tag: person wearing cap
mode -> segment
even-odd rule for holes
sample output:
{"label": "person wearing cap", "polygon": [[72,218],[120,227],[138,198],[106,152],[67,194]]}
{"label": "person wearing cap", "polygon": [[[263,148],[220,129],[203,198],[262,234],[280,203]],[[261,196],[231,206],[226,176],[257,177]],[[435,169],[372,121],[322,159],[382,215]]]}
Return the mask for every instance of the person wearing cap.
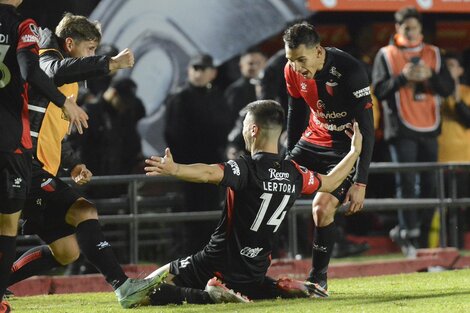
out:
{"label": "person wearing cap", "polygon": [[[10,285],[53,268],[74,262],[81,253],[99,270],[114,290],[120,304],[124,307],[131,307],[144,303],[149,293],[161,283],[160,276],[155,280],[136,280],[128,278],[122,269],[109,243],[105,238],[98,220],[98,213],[95,205],[57,176],[59,168],[69,167],[71,179],[79,186],[91,181],[92,172],[68,150],[63,149],[62,141],[69,126],[60,109],[53,106],[37,91],[29,89],[29,107],[34,158],[31,186],[23,213],[23,234],[36,234],[47,244],[29,249],[13,264]],[[84,17],[67,13],[57,26],[55,33],[47,29],[40,31],[40,66],[65,95],[70,96],[78,91],[77,81],[106,74],[114,70],[130,68],[134,65],[133,53],[127,48],[114,57],[95,56],[95,51],[101,39],[100,24]]]}
{"label": "person wearing cap", "polygon": [[141,155],[141,140],[137,130],[137,124],[139,120],[145,116],[145,108],[140,98],[136,96],[137,85],[132,79],[126,77],[122,78],[115,78],[111,81],[110,85],[97,100],[90,103],[85,103],[84,107],[90,116],[89,131],[84,138],[78,136],[79,142],[79,149],[83,161],[92,172],[96,175],[117,175],[130,174],[139,162],[139,158]]}
{"label": "person wearing cap", "polygon": [[[190,58],[187,70],[188,79],[186,83],[167,99],[166,104],[164,135],[167,145],[172,149],[174,158],[177,162],[185,164],[196,163],[217,163],[222,161],[227,138],[229,111],[222,92],[211,84],[217,75],[217,70],[214,65],[213,58],[207,54],[197,54]],[[218,186],[184,183],[183,187],[184,193],[184,211],[207,211],[220,209],[220,192]],[[207,238],[210,234],[211,225],[193,222],[187,224],[188,235],[185,253],[192,253],[203,247]]]}

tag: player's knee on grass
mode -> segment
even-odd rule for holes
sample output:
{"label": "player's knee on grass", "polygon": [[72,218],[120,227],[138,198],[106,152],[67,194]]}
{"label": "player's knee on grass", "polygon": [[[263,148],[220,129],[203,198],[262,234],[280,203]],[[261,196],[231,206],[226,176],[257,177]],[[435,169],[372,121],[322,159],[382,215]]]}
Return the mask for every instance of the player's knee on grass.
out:
{"label": "player's knee on grass", "polygon": [[67,212],[66,217],[66,222],[71,225],[75,227],[82,222],[86,220],[93,219],[98,219],[98,214],[95,206],[90,202],[84,198],[80,198],[71,206]]}

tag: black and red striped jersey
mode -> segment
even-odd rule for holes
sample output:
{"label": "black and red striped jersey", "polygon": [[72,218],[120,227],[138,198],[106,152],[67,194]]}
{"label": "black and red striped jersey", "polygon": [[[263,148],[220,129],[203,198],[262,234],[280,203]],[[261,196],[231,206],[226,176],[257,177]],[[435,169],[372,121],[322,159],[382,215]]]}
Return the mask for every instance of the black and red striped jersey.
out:
{"label": "black and red striped jersey", "polygon": [[12,5],[0,4],[0,66],[1,70],[0,83],[0,151],[7,152],[11,152],[21,147],[31,149],[31,141],[29,125],[27,104],[28,100],[26,91],[27,89],[27,84],[22,78],[20,67],[17,57],[17,52],[23,49],[27,49],[37,54],[39,37],[36,23],[31,19],[26,19],[20,16]]}
{"label": "black and red striped jersey", "polygon": [[327,47],[325,60],[323,68],[315,74],[314,79],[308,79],[297,73],[287,63],[284,70],[288,93],[292,98],[304,100],[308,104],[310,111],[308,126],[303,133],[302,139],[313,145],[348,151],[350,145],[350,138],[343,132],[347,127],[352,126],[352,121],[365,110],[370,108],[372,101],[370,95],[369,79],[365,68],[360,62],[348,54],[336,48]]}
{"label": "black and red striped jersey", "polygon": [[227,195],[226,204],[219,224],[203,251],[203,255],[226,280],[241,283],[259,282],[263,280],[270,264],[273,239],[291,207],[300,194],[311,194],[317,191],[321,185],[321,181],[317,173],[312,172],[290,160],[282,160],[277,154],[265,153],[258,153],[251,157],[244,157],[221,164],[224,169],[224,176],[221,185],[227,187]]}

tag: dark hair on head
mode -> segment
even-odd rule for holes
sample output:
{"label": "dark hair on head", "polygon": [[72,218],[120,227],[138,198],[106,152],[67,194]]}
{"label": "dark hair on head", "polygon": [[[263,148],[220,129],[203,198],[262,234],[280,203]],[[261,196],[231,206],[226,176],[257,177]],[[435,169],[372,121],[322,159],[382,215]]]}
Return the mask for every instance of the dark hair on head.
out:
{"label": "dark hair on head", "polygon": [[243,113],[247,114],[251,113],[254,118],[255,123],[259,124],[263,128],[267,128],[282,127],[284,122],[284,111],[281,105],[277,102],[273,100],[260,100],[249,103],[243,110]]}
{"label": "dark hair on head", "polygon": [[57,26],[55,32],[57,36],[63,40],[69,37],[79,42],[84,41],[95,41],[100,42],[102,36],[101,31],[101,27],[100,23],[96,21],[92,21],[88,20],[85,16],[75,15],[69,13],[65,13],[62,19]]}
{"label": "dark hair on head", "polygon": [[283,39],[286,45],[291,49],[296,49],[302,44],[309,48],[316,45],[320,42],[320,37],[316,31],[313,25],[306,22],[301,23],[297,23],[290,27],[284,32]]}
{"label": "dark hair on head", "polygon": [[255,47],[251,47],[242,52],[241,55],[242,56],[249,54],[257,53],[264,54],[264,52],[257,46],[253,46]]}
{"label": "dark hair on head", "polygon": [[400,24],[400,25],[404,23],[406,19],[411,18],[416,18],[422,25],[422,17],[415,7],[411,6],[407,6],[395,12],[394,16],[395,20],[396,23]]}

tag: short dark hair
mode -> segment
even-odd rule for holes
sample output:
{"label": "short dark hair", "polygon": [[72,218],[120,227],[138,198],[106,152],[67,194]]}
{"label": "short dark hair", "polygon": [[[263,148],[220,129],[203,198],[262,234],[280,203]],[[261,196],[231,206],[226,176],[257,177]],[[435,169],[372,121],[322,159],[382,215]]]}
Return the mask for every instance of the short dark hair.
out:
{"label": "short dark hair", "polygon": [[306,22],[301,23],[297,23],[290,27],[284,32],[283,39],[285,43],[289,48],[294,49],[298,48],[299,46],[303,44],[307,47],[311,47],[317,45],[320,41],[320,37],[316,31],[313,25]]}
{"label": "short dark hair", "polygon": [[62,19],[57,26],[55,32],[58,37],[64,40],[69,37],[79,42],[84,41],[95,41],[100,42],[102,36],[100,23],[96,21],[92,21],[88,20],[85,16],[75,15],[69,13],[65,13]]}
{"label": "short dark hair", "polygon": [[246,114],[251,113],[254,118],[255,123],[260,124],[261,128],[265,128],[282,127],[284,122],[285,115],[282,106],[277,102],[273,100],[258,100],[248,104],[242,111]]}
{"label": "short dark hair", "polygon": [[406,19],[411,18],[416,18],[422,25],[422,17],[415,7],[411,6],[407,6],[395,12],[394,16],[396,24],[400,24],[400,25],[404,23]]}

